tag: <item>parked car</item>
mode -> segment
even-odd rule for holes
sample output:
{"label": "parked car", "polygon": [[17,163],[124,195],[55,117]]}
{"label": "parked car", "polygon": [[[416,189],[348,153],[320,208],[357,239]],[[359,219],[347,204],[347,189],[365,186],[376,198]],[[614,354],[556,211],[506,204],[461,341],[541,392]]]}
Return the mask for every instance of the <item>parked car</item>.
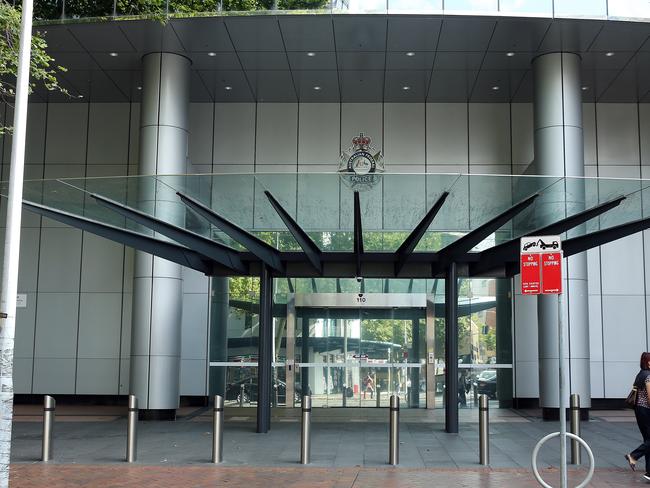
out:
{"label": "parked car", "polygon": [[[226,388],[225,400],[236,400],[238,403],[243,390],[243,404],[249,404],[253,402],[257,402],[258,396],[258,389],[257,378],[253,378],[249,377],[232,383],[229,383]],[[278,403],[286,403],[286,383],[281,380],[274,380],[272,394],[277,389],[277,399]],[[294,395],[296,402],[299,402],[301,397],[301,386],[296,383]],[[244,388],[242,390],[242,384]]]}
{"label": "parked car", "polygon": [[497,380],[497,370],[484,370],[477,376],[473,384],[475,390],[477,394],[484,394],[488,395],[488,398],[493,400],[497,398],[496,392]]}

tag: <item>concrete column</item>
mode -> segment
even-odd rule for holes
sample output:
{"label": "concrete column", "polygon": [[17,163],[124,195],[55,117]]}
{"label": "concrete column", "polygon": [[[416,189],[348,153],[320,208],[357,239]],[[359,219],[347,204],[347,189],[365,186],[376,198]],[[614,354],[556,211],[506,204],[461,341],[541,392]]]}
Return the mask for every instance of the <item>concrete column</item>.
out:
{"label": "concrete column", "polygon": [[[174,419],[179,403],[179,385],[181,342],[182,290],[181,266],[142,252],[136,252],[135,261],[130,384],[131,393],[136,395],[141,406],[140,417],[154,419]],[[139,173],[145,175],[184,173],[188,149],[188,128],[190,61],[185,57],[170,53],[151,53],[143,57],[143,95],[141,110]],[[172,189],[151,178],[143,178],[138,189],[138,203],[141,208],[177,225],[184,225],[185,210]]]}
{"label": "concrete column", "polygon": [[[584,176],[584,152],[580,71],[581,56],[573,53],[550,53],[538,57],[533,61],[534,81],[534,144],[536,173],[542,175],[577,177]],[[582,253],[565,260],[566,272],[564,284],[563,316],[568,330],[569,367],[567,371],[567,378],[571,393],[579,393],[583,408],[591,408],[589,357],[589,337],[586,254]],[[538,301],[539,366],[540,402],[545,418],[557,417],[559,404],[558,389],[558,360],[557,329],[558,321],[557,296],[539,296]],[[575,213],[585,208],[584,184],[580,181],[568,179],[563,185],[557,185],[543,196],[540,209],[549,219],[556,220],[562,215]]]}

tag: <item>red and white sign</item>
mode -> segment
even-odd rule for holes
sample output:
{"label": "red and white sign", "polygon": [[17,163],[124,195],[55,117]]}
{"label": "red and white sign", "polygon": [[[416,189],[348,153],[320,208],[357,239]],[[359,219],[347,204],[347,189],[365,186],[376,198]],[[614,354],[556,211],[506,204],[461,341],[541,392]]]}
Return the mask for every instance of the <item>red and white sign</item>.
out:
{"label": "red and white sign", "polygon": [[559,236],[535,236],[521,238],[520,259],[521,283],[521,292],[525,295],[548,294],[562,294],[562,260],[561,241]]}

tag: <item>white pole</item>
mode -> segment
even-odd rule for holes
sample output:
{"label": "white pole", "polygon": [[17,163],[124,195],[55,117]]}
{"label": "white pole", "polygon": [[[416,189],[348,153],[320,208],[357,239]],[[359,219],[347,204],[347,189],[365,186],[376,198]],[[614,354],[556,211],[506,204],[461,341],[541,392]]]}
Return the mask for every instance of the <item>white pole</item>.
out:
{"label": "white pole", "polygon": [[567,488],[567,469],[566,446],[566,422],[565,387],[566,389],[564,371],[566,366],[565,363],[565,352],[564,329],[562,306],[562,293],[558,294],[558,331],[559,369],[559,410],[560,432],[560,466],[561,488]]}
{"label": "white pole", "polygon": [[22,5],[22,16],[13,128],[13,138],[11,156],[10,181],[9,187],[1,294],[0,299],[0,452],[0,487],[7,487],[9,482],[9,473],[13,403],[13,360],[20,238],[26,128],[32,31],[33,0],[23,0]]}

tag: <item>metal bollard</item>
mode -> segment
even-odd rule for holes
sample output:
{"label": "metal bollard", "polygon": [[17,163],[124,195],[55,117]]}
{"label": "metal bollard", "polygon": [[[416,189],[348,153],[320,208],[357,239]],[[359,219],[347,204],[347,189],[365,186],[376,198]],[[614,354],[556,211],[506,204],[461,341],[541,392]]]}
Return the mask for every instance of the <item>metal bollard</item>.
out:
{"label": "metal bollard", "polygon": [[242,407],[244,406],[245,389],[245,385],[243,382],[240,386],[240,393],[239,402],[239,406]]}
{"label": "metal bollard", "polygon": [[304,395],[302,402],[302,424],[301,441],[300,464],[310,464],[311,442],[311,412],[312,408],[311,397],[308,395]]}
{"label": "metal bollard", "polygon": [[55,417],[55,408],[56,404],[55,400],[52,396],[46,395],[44,396],[43,419],[42,455],[42,461],[45,462],[52,460],[52,442],[53,428]]}
{"label": "metal bollard", "polygon": [[[571,413],[570,422],[570,432],[580,437],[580,397],[577,393],[570,396],[570,409]],[[575,465],[581,465],[581,450],[579,442],[572,439],[571,442],[571,463]]]}
{"label": "metal bollard", "polygon": [[127,435],[126,458],[126,462],[132,463],[136,461],[137,453],[137,432],[138,410],[138,406],[137,397],[133,394],[129,395],[128,406]]}
{"label": "metal bollard", "polygon": [[212,463],[221,463],[223,459],[223,436],[224,414],[224,398],[219,395],[215,395],[214,399],[213,420],[213,435],[212,458]]}
{"label": "metal bollard", "polygon": [[393,395],[390,398],[390,407],[389,411],[390,413],[389,442],[389,464],[395,466],[399,464],[399,396]]}
{"label": "metal bollard", "polygon": [[381,404],[381,393],[379,385],[377,385],[376,390],[376,407],[379,408],[380,408]]}
{"label": "metal bollard", "polygon": [[479,397],[479,440],[480,462],[481,465],[489,465],[489,400],[487,395],[481,394]]}

